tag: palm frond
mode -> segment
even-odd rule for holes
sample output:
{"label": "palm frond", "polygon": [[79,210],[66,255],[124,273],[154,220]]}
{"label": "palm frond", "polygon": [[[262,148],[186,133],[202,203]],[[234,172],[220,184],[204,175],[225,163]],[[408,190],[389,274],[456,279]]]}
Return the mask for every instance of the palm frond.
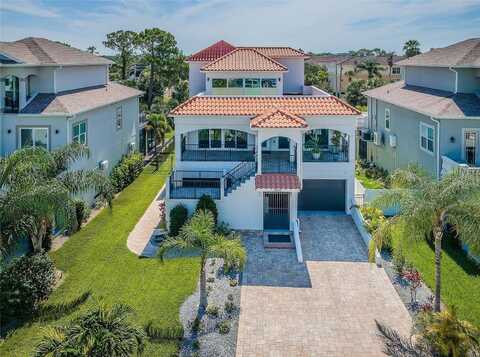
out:
{"label": "palm frond", "polygon": [[467,243],[473,254],[480,254],[480,200],[476,199],[472,199],[467,202],[460,202],[449,210],[446,218],[448,223],[452,225],[463,243]]}
{"label": "palm frond", "polygon": [[385,241],[390,237],[391,237],[396,226],[399,222],[399,217],[393,217],[382,222],[379,226],[372,234],[372,245],[369,246],[369,260],[374,262],[376,250],[381,251]]}
{"label": "palm frond", "polygon": [[91,295],[91,291],[87,291],[74,299],[70,301],[57,304],[50,304],[41,306],[39,312],[39,321],[45,321],[56,320],[62,317],[70,314],[77,309],[88,300]]}
{"label": "palm frond", "polygon": [[157,257],[163,262],[165,258],[165,256],[169,251],[176,250],[184,250],[192,248],[194,248],[195,247],[190,244],[190,242],[186,240],[179,236],[177,237],[170,237],[163,241],[159,248],[157,252]]}
{"label": "palm frond", "polygon": [[208,255],[212,257],[223,258],[225,267],[227,271],[234,270],[242,270],[245,264],[246,260],[246,251],[240,239],[239,239],[234,236],[227,240],[223,235],[216,234],[213,238],[214,243],[210,245],[208,251]]}
{"label": "palm frond", "polygon": [[52,152],[51,154],[53,159],[55,163],[55,175],[67,169],[74,162],[82,158],[89,158],[90,152],[87,146],[77,143],[72,143]]}
{"label": "palm frond", "polygon": [[387,355],[397,357],[433,357],[426,346],[420,344],[416,344],[409,340],[401,336],[398,332],[375,320],[376,325],[380,336],[384,343],[384,353]]}
{"label": "palm frond", "polygon": [[417,188],[430,179],[426,173],[423,169],[416,165],[410,165],[405,169],[399,169],[394,171],[390,176],[390,180],[392,187],[397,188],[409,189],[413,188]]}

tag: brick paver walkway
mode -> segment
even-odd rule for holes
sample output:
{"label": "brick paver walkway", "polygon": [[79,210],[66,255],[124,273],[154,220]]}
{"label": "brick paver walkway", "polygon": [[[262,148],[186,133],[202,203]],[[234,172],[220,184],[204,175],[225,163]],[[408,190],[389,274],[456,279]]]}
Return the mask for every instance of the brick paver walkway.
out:
{"label": "brick paver walkway", "polygon": [[411,322],[410,316],[390,282],[384,270],[366,262],[366,249],[350,217],[301,217],[302,243],[306,264],[298,264],[293,250],[265,250],[258,237],[244,237],[249,255],[242,282],[241,299],[241,311],[237,343],[237,356],[270,356],[275,357],[292,356],[383,356],[381,342],[376,334],[375,319],[390,325],[405,335],[409,333]]}

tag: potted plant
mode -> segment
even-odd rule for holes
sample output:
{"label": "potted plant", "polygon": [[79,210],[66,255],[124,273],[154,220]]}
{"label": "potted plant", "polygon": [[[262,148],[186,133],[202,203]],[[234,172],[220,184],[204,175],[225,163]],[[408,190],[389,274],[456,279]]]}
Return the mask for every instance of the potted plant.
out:
{"label": "potted plant", "polygon": [[340,145],[342,140],[342,136],[341,132],[335,130],[331,139],[332,147],[332,152],[334,153],[338,153]]}
{"label": "potted plant", "polygon": [[308,143],[308,148],[310,148],[312,155],[314,160],[319,160],[321,155],[321,144],[320,137],[315,135],[316,136],[312,136]]}

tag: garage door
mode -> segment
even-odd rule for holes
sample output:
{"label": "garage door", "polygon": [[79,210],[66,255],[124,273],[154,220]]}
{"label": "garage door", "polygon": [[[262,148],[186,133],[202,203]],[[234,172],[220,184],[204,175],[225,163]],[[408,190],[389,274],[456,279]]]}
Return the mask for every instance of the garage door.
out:
{"label": "garage door", "polygon": [[345,211],[345,180],[303,180],[303,187],[298,196],[298,210],[314,210],[341,211]]}

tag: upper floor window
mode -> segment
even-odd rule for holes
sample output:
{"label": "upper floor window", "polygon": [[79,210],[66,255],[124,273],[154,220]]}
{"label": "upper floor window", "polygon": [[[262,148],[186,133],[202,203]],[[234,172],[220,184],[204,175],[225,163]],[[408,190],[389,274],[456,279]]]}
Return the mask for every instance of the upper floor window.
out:
{"label": "upper floor window", "polygon": [[262,88],[276,88],[277,84],[277,80],[275,79],[262,79]]}
{"label": "upper floor window", "polygon": [[228,82],[228,87],[231,88],[243,88],[243,78],[237,78],[235,79],[229,79]]}
{"label": "upper floor window", "polygon": [[390,110],[389,108],[385,108],[385,129],[389,131],[391,127],[391,121]]}
{"label": "upper floor window", "polygon": [[198,144],[199,148],[220,148],[221,146],[222,138],[221,133],[221,129],[203,129],[198,131]]}
{"label": "upper floor window", "polygon": [[116,130],[118,130],[122,129],[123,125],[123,112],[122,107],[117,107],[116,110],[116,115],[115,120]]}
{"label": "upper floor window", "polygon": [[245,81],[245,88],[260,88],[260,79],[256,78],[246,78]]}
{"label": "upper floor window", "polygon": [[434,152],[434,127],[426,124],[424,123],[420,123],[420,145],[421,149],[427,152],[432,153]]}
{"label": "upper floor window", "polygon": [[47,150],[49,149],[49,127],[20,127],[18,131],[18,148],[33,147],[41,147]]}
{"label": "upper floor window", "polygon": [[249,135],[245,132],[234,130],[227,129],[224,133],[224,147],[227,148],[232,148],[243,149],[247,148],[247,140],[248,142],[247,135]]}
{"label": "upper floor window", "polygon": [[79,144],[86,145],[87,143],[87,123],[84,121],[81,122],[73,124],[72,129],[72,141]]}
{"label": "upper floor window", "polygon": [[216,79],[212,79],[212,87],[215,88],[226,88],[227,86],[227,79],[222,79],[214,78]]}
{"label": "upper floor window", "polygon": [[9,76],[5,78],[0,82],[4,87],[5,94],[4,101],[4,112],[9,113],[18,113],[19,109],[19,78],[15,76]]}

